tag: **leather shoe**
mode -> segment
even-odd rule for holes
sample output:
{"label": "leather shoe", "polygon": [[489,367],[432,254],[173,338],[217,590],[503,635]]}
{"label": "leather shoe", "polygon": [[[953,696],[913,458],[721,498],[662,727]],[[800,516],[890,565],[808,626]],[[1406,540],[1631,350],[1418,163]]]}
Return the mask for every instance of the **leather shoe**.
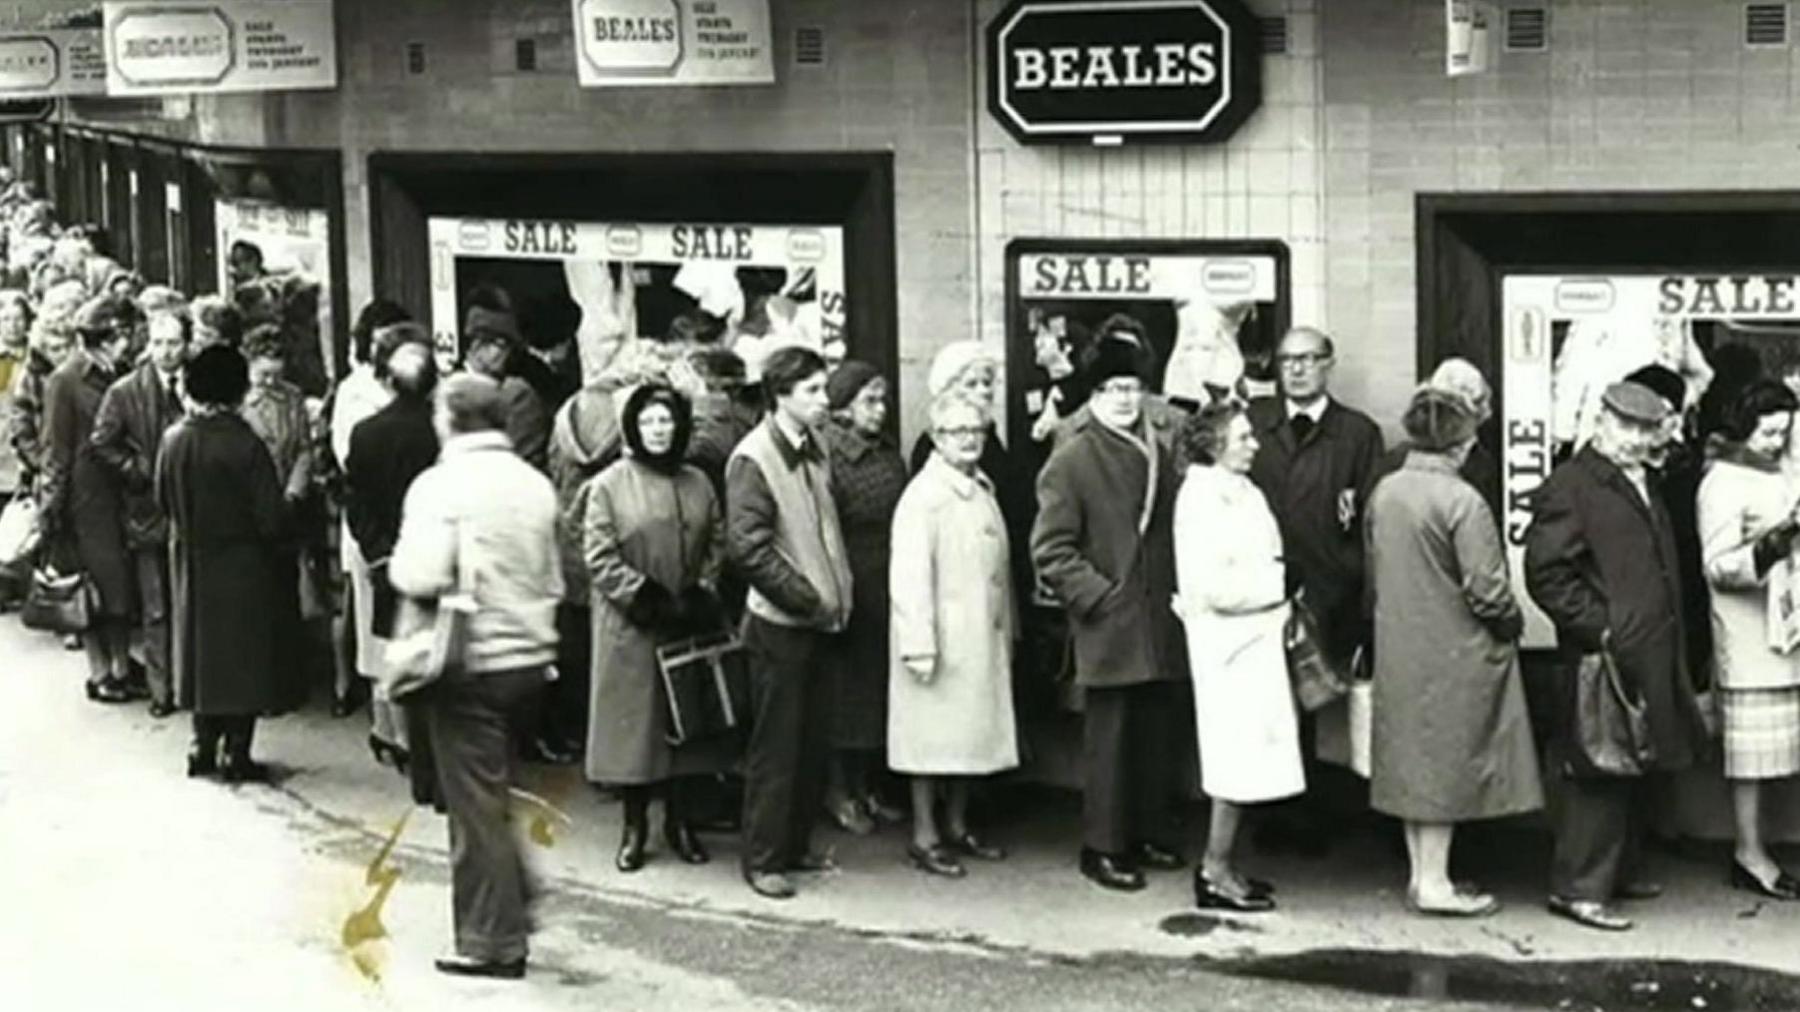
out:
{"label": "leather shoe", "polygon": [[645,831],[640,827],[628,825],[624,828],[615,863],[619,872],[628,873],[640,870],[646,862]]}
{"label": "leather shoe", "polygon": [[1605,903],[1589,900],[1574,900],[1552,895],[1547,902],[1547,908],[1552,913],[1586,927],[1602,930],[1618,932],[1632,929],[1635,925],[1630,919],[1614,913]]}
{"label": "leather shoe", "polygon": [[955,853],[986,861],[1003,861],[1007,856],[1007,851],[1001,846],[985,842],[971,832],[966,832],[959,836],[948,837],[944,841],[944,846]]}
{"label": "leather shoe", "polygon": [[555,744],[542,738],[533,738],[525,747],[525,758],[530,762],[547,765],[568,765],[576,760],[572,752],[564,750]]}
{"label": "leather shoe", "polygon": [[866,836],[872,834],[876,828],[874,821],[858,801],[846,799],[828,807],[828,813],[834,824],[844,831],[856,836]]}
{"label": "leather shoe", "polygon": [[941,844],[923,848],[916,845],[908,845],[907,855],[914,867],[926,873],[948,878],[963,878],[966,874],[966,870],[956,859],[954,855],[946,846]]}
{"label": "leather shoe", "polygon": [[690,826],[684,822],[668,821],[664,823],[663,832],[665,842],[673,853],[683,862],[692,865],[707,864],[710,860],[710,855]]}
{"label": "leather shoe", "polygon": [[1138,866],[1143,869],[1162,871],[1177,870],[1185,866],[1185,860],[1181,854],[1152,842],[1146,841],[1138,844],[1134,849],[1133,858]]}
{"label": "leather shoe", "polygon": [[1788,901],[1800,899],[1800,882],[1786,872],[1779,870],[1773,882],[1766,883],[1759,879],[1734,858],[1731,865],[1730,882],[1733,888],[1774,899]]}
{"label": "leather shoe", "polygon": [[1642,879],[1619,883],[1613,893],[1615,899],[1640,901],[1656,899],[1663,895],[1665,888],[1662,883],[1646,879]]}
{"label": "leather shoe", "polygon": [[196,745],[189,749],[186,760],[186,775],[190,778],[214,775],[218,771],[217,755],[216,750],[205,750]]}
{"label": "leather shoe", "polygon": [[1142,873],[1132,866],[1121,856],[1083,849],[1080,859],[1080,871],[1088,879],[1101,887],[1118,891],[1137,891],[1143,889],[1146,883]]}
{"label": "leather shoe", "polygon": [[459,955],[450,955],[437,958],[434,962],[436,969],[444,973],[453,975],[502,979],[522,979],[525,975],[526,960],[522,958],[507,962],[485,961]]}
{"label": "leather shoe", "polygon": [[173,702],[168,700],[153,700],[148,709],[150,716],[157,719],[162,719],[170,716],[175,713],[177,708]]}
{"label": "leather shoe", "polygon": [[85,683],[85,689],[89,700],[107,704],[130,702],[133,697],[120,681],[109,677]]}
{"label": "leather shoe", "polygon": [[791,880],[785,875],[778,872],[764,872],[751,872],[746,875],[746,880],[750,888],[759,895],[770,899],[783,900],[793,898],[797,893]]}
{"label": "leather shoe", "polygon": [[269,778],[268,768],[262,763],[255,762],[245,757],[228,757],[220,769],[220,777],[224,782],[234,784],[250,782],[266,782]]}
{"label": "leather shoe", "polygon": [[836,871],[839,867],[830,854],[815,851],[806,853],[788,862],[787,871],[797,873],[820,873]]}
{"label": "leather shoe", "polygon": [[1193,877],[1193,886],[1196,908],[1204,910],[1221,910],[1243,913],[1254,913],[1272,911],[1277,905],[1270,895],[1258,893],[1252,887],[1240,896],[1231,894],[1212,882],[1202,869],[1196,868]]}

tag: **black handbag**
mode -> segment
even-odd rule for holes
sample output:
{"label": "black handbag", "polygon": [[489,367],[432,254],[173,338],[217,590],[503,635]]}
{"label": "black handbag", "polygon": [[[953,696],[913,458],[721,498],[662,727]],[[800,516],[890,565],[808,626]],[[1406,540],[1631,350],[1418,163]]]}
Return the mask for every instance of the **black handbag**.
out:
{"label": "black handbag", "polygon": [[1650,735],[1646,704],[1628,692],[1609,646],[1598,652],[1583,655],[1577,667],[1572,688],[1573,704],[1570,744],[1566,761],[1573,775],[1594,777],[1637,777],[1648,771],[1654,762],[1654,751]]}
{"label": "black handbag", "polygon": [[1283,633],[1283,641],[1293,693],[1300,708],[1306,712],[1317,711],[1346,696],[1350,690],[1349,678],[1326,654],[1318,620],[1306,602],[1303,594],[1297,594],[1291,602]]}
{"label": "black handbag", "polygon": [[30,588],[21,610],[21,621],[28,628],[64,635],[84,632],[90,627],[94,606],[92,586],[83,572],[61,575],[50,569],[38,569],[33,572]]}
{"label": "black handbag", "polygon": [[741,641],[734,632],[723,631],[679,640],[657,647],[656,657],[670,717],[667,739],[674,747],[729,734],[747,726],[750,712],[748,657]]}

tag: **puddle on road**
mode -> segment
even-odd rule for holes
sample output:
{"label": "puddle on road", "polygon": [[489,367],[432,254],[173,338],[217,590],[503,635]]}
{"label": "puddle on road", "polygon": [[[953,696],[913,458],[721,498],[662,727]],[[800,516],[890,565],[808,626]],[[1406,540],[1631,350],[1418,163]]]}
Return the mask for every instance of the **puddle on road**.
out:
{"label": "puddle on road", "polygon": [[1230,932],[1242,932],[1255,933],[1261,930],[1251,925],[1216,916],[1196,913],[1184,913],[1165,917],[1159,924],[1159,929],[1166,934],[1178,937],[1191,938],[1207,936],[1220,929]]}
{"label": "puddle on road", "polygon": [[1488,958],[1372,950],[1330,949],[1288,955],[1231,959],[1196,957],[1204,969],[1235,976],[1316,985],[1381,996],[1506,1004],[1565,1012],[1790,1012],[1800,1008],[1800,976],[1738,965],[1667,960],[1604,960],[1553,962],[1512,962]]}

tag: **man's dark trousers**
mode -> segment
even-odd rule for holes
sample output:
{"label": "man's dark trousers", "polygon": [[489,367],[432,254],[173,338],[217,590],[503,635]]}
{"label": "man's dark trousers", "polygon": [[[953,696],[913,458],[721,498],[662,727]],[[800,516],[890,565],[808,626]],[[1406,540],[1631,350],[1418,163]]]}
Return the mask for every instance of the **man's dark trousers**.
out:
{"label": "man's dark trousers", "polygon": [[1167,846],[1170,805],[1172,720],[1176,695],[1170,682],[1152,682],[1119,687],[1085,688],[1083,838],[1086,849],[1123,856],[1144,842]]}
{"label": "man's dark trousers", "polygon": [[172,703],[174,696],[170,665],[169,591],[169,554],[165,544],[133,550],[132,555],[141,611],[140,618],[146,680],[153,700],[165,704]]}
{"label": "man's dark trousers", "polygon": [[745,874],[787,871],[795,861],[809,853],[812,828],[824,804],[832,673],[830,666],[836,655],[834,636],[815,629],[780,626],[752,615],[745,619],[745,641],[751,680],[753,721],[745,759],[745,793],[743,815],[743,867]]}
{"label": "man's dark trousers", "polygon": [[1601,778],[1564,776],[1555,822],[1556,830],[1550,877],[1551,894],[1564,899],[1610,902],[1619,886],[1631,880],[1639,871],[1642,840],[1649,827],[1644,815],[1654,789],[1655,778]]}

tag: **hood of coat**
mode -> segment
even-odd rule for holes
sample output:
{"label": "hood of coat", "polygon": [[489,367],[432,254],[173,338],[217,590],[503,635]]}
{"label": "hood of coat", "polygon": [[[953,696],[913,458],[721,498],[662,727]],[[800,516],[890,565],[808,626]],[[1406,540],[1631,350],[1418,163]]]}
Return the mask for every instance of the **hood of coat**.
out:
{"label": "hood of coat", "polygon": [[615,390],[595,383],[572,396],[555,418],[551,437],[553,450],[586,469],[606,463],[620,454],[622,443]]}

